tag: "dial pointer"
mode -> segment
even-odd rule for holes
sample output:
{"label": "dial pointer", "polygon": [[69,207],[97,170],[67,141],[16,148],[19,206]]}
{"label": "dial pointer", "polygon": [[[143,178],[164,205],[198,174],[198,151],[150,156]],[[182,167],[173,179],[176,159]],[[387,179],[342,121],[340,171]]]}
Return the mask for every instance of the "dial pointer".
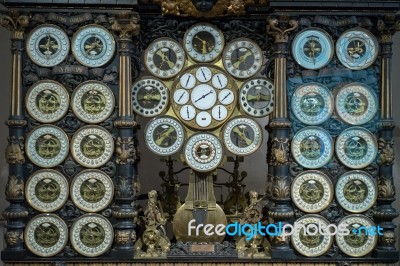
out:
{"label": "dial pointer", "polygon": [[230,91],[221,101],[221,102],[225,100],[231,93]]}
{"label": "dial pointer", "polygon": [[179,103],[180,101],[184,95],[185,93],[184,91],[179,98],[178,101]]}
{"label": "dial pointer", "polygon": [[188,84],[191,77],[189,74],[185,87],[187,87]]}

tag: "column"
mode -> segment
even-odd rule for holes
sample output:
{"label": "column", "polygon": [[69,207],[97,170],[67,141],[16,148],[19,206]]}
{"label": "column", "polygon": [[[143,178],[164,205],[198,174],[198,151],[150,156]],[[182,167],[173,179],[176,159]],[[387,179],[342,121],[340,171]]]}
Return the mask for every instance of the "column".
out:
{"label": "column", "polygon": [[117,129],[116,150],[117,175],[114,182],[116,191],[115,204],[112,214],[116,221],[114,225],[115,240],[114,250],[117,254],[121,253],[133,258],[133,247],[136,239],[136,235],[134,219],[137,215],[133,202],[138,186],[135,141],[137,124],[132,113],[131,100],[132,69],[131,64],[131,57],[133,45],[132,39],[140,33],[139,16],[134,13],[122,13],[111,19],[112,29],[118,35],[117,39],[119,51],[119,85],[118,108],[118,117],[114,123]]}
{"label": "column", "polygon": [[395,231],[396,225],[391,221],[399,215],[398,211],[391,205],[395,200],[395,189],[393,179],[394,148],[393,133],[394,125],[392,107],[392,79],[391,75],[392,69],[392,36],[395,32],[396,28],[395,26],[400,27],[399,23],[392,25],[393,21],[387,24],[382,20],[378,20],[380,34],[381,56],[381,68],[380,99],[382,128],[379,134],[378,142],[379,152],[378,160],[379,168],[379,176],[377,181],[378,187],[378,191],[377,206],[373,213],[375,222],[383,229],[383,235],[379,236],[378,243],[375,252],[377,257],[382,258],[388,258],[399,259],[399,253],[395,248],[396,238]]}
{"label": "column", "polygon": [[[12,34],[11,41],[12,64],[11,77],[11,85],[10,114],[7,123],[9,130],[8,144],[5,155],[7,163],[9,164],[9,174],[5,192],[6,200],[11,204],[1,213],[6,220],[5,239],[7,246],[2,255],[3,259],[20,257],[21,253],[25,253],[25,249],[23,243],[23,231],[26,225],[25,218],[29,215],[25,206],[24,183],[25,183],[24,170],[25,157],[24,152],[24,139],[25,127],[27,123],[22,113],[22,106],[23,102],[22,91],[22,54],[24,50],[24,30],[29,24],[29,18],[14,12],[8,14],[0,17],[0,24],[10,30]],[[3,88],[4,92],[8,89]]]}
{"label": "column", "polygon": [[[294,217],[294,211],[290,203],[290,195],[291,179],[289,175],[289,137],[291,124],[288,117],[286,82],[287,77],[286,72],[287,67],[286,63],[286,59],[288,55],[288,36],[290,32],[296,29],[298,24],[296,20],[291,20],[287,17],[281,17],[279,18],[269,18],[267,25],[267,33],[275,36],[275,53],[274,96],[275,102],[271,121],[269,125],[269,133],[271,140],[271,146],[268,152],[270,153],[268,165],[270,176],[270,185],[269,192],[275,204],[273,208],[269,210],[268,215],[275,223],[281,222],[286,223]],[[272,258],[293,258],[295,255],[289,244],[290,237],[278,237],[271,237],[271,254]]]}

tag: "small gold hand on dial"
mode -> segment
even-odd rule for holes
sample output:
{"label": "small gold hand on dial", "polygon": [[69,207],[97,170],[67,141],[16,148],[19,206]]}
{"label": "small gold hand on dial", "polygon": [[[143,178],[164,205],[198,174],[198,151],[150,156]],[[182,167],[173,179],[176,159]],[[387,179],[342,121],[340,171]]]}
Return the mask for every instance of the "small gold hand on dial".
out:
{"label": "small gold hand on dial", "polygon": [[233,129],[233,132],[235,132],[241,140],[245,141],[247,145],[251,145],[252,141],[251,139],[247,138],[245,134],[246,132],[246,127],[243,128],[243,130],[239,130],[241,129],[237,126]]}
{"label": "small gold hand on dial", "polygon": [[158,55],[162,58],[162,61],[167,63],[170,68],[173,68],[174,67],[174,63],[173,62],[169,60],[168,56],[166,56],[164,52],[160,49],[155,53]]}
{"label": "small gold hand on dial", "polygon": [[204,40],[199,37],[198,36],[197,34],[195,37],[196,38],[202,42],[202,54],[207,54],[207,41]]}
{"label": "small gold hand on dial", "polygon": [[247,50],[246,53],[239,57],[239,60],[237,62],[233,63],[234,68],[238,68],[241,63],[244,62],[247,58],[248,57],[253,54],[252,53],[250,50]]}

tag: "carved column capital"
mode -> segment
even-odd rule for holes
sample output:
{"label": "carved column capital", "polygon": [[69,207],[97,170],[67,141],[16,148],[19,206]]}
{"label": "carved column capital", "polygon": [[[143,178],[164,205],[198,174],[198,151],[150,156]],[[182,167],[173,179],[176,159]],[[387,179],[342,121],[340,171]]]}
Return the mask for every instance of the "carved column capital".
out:
{"label": "carved column capital", "polygon": [[21,40],[25,37],[23,35],[26,27],[29,25],[29,17],[26,15],[21,15],[17,12],[15,11],[11,11],[6,15],[1,15],[0,18],[0,25],[10,30],[13,34],[12,38]]}
{"label": "carved column capital", "polygon": [[140,32],[140,23],[139,25],[140,18],[138,14],[137,13],[127,12],[123,12],[125,13],[121,13],[116,16],[111,18],[110,22],[112,26],[112,30],[116,32],[118,35],[120,39],[130,39],[134,36],[137,36]]}
{"label": "carved column capital", "polygon": [[288,17],[272,18],[271,17],[267,19],[267,33],[273,35],[275,38],[275,42],[278,43],[287,43],[288,39],[289,33],[297,29],[298,25],[298,21],[294,19],[289,19]]}

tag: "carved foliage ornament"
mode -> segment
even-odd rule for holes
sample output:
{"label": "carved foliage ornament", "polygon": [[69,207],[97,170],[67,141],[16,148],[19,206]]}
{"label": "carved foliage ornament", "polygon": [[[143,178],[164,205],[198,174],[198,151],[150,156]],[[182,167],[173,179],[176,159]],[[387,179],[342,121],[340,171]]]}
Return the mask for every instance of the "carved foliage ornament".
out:
{"label": "carved foliage ornament", "polygon": [[289,159],[289,139],[287,138],[280,138],[274,137],[272,141],[272,149],[271,164],[274,165],[283,165],[288,163]]}
{"label": "carved foliage ornament", "polygon": [[132,36],[137,36],[140,32],[140,23],[139,25],[140,18],[138,14],[134,13],[135,14],[129,13],[122,13],[110,19],[110,23],[112,23],[112,30],[119,33],[119,38],[124,39],[130,38]]}
{"label": "carved foliage ornament", "polygon": [[7,182],[5,194],[7,198],[12,199],[19,198],[24,196],[24,184],[23,180],[14,175],[10,175],[12,176],[9,176],[8,182]]}
{"label": "carved foliage ornament", "polygon": [[[288,23],[283,23],[284,19],[281,21],[275,18],[268,18],[267,33],[272,35],[275,36],[275,42],[288,42],[288,38],[289,32],[293,31],[294,30],[298,27],[298,23],[296,20],[292,19],[287,22]],[[282,24],[283,28],[279,28],[280,24]]]}
{"label": "carved foliage ornament", "polygon": [[18,242],[18,240],[23,240],[23,236],[22,231],[7,231],[5,235],[5,239],[8,246],[13,246],[17,244]]}
{"label": "carved foliage ornament", "polygon": [[8,15],[4,15],[0,16],[0,25],[6,28],[7,28],[14,33],[13,37],[19,39],[23,39],[23,34],[24,30],[29,24],[29,17],[25,15],[21,15],[14,11],[10,11]]}
{"label": "carved foliage ornament", "polygon": [[378,163],[384,165],[389,165],[393,164],[395,158],[394,154],[394,150],[393,147],[394,143],[393,139],[388,140],[390,139],[379,138],[378,141],[379,155],[378,159]]}
{"label": "carved foliage ornament", "polygon": [[382,176],[378,178],[378,197],[382,199],[387,198],[393,198],[395,195],[395,189],[392,177]]}

